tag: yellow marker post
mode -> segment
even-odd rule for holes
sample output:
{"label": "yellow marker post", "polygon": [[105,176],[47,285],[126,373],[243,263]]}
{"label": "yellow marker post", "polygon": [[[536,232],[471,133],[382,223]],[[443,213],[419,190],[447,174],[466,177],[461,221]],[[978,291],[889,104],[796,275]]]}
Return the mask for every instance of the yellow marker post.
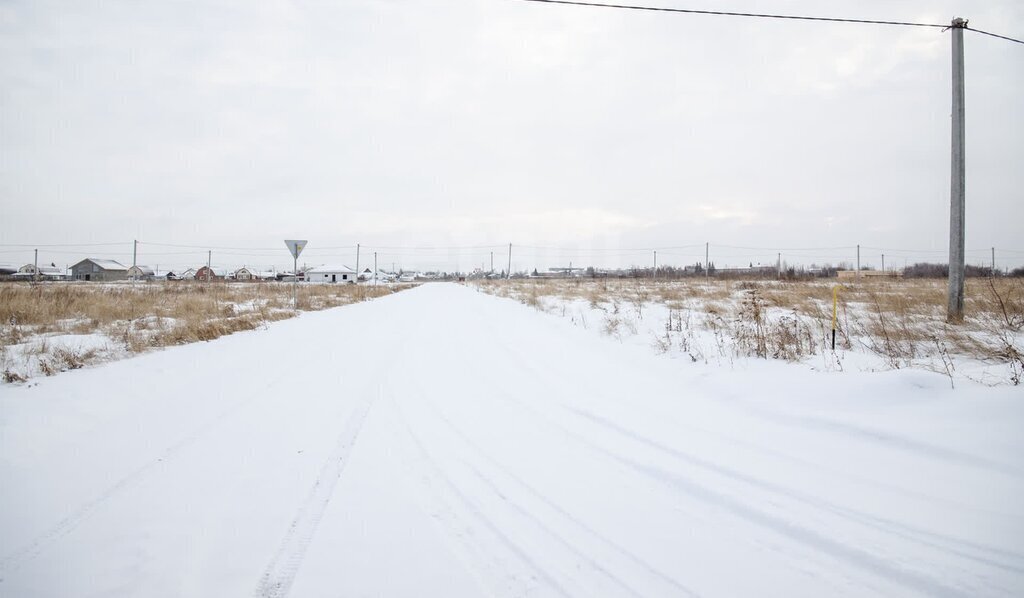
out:
{"label": "yellow marker post", "polygon": [[837,319],[837,313],[838,293],[841,288],[846,288],[842,285],[835,285],[833,291],[833,303],[832,326],[832,350],[835,350],[836,329]]}

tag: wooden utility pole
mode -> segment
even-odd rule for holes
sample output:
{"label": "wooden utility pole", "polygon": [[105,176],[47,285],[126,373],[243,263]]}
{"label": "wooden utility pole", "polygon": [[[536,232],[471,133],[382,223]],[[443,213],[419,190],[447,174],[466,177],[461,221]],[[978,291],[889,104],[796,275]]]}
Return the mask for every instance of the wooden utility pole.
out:
{"label": "wooden utility pole", "polygon": [[963,320],[965,261],[965,108],[963,32],[967,25],[967,20],[960,18],[954,18],[951,24],[952,45],[952,89],[950,228],[948,293],[947,320],[951,322],[959,322]]}

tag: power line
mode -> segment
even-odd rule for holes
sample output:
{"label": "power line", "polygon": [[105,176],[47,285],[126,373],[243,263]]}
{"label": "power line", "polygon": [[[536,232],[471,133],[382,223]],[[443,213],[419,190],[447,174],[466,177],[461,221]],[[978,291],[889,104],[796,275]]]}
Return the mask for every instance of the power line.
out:
{"label": "power line", "polygon": [[81,247],[94,247],[113,246],[130,245],[133,241],[126,241],[122,242],[98,243],[74,244],[0,244],[0,247],[22,247],[27,249],[40,248],[63,247],[68,247],[72,248]]}
{"label": "power line", "polygon": [[998,38],[1016,43],[1024,44],[1024,40],[1009,37],[985,31],[977,29],[972,28],[968,26],[964,28],[981,34],[990,36]]}
{"label": "power line", "polygon": [[758,250],[773,251],[828,251],[851,250],[856,248],[856,246],[844,246],[822,247],[798,248],[774,247],[760,247],[740,246],[722,245],[712,243],[711,248],[725,248],[760,251]]}
{"label": "power line", "polygon": [[950,26],[946,24],[938,24],[914,22],[825,17],[820,17],[797,15],[789,15],[762,13],[751,13],[673,8],[586,2],[570,0],[519,0],[526,2],[608,8],[644,11],[739,17],[829,22],[907,26],[945,29]]}
{"label": "power line", "polygon": [[[929,23],[885,20],[809,16],[805,15],[789,15],[765,13],[752,13],[675,8],[588,2],[569,0],[519,0],[525,2],[606,8],[654,12],[662,12],[705,15],[787,20],[881,25],[949,29],[951,25]],[[970,27],[965,24],[963,28],[972,31],[1016,43],[1024,44],[1024,40],[1014,38]]]}
{"label": "power line", "polygon": [[229,250],[252,251],[279,251],[278,248],[231,247],[194,245],[174,244],[150,242],[146,241],[138,241],[139,245],[146,245],[162,247],[185,248],[203,250]]}

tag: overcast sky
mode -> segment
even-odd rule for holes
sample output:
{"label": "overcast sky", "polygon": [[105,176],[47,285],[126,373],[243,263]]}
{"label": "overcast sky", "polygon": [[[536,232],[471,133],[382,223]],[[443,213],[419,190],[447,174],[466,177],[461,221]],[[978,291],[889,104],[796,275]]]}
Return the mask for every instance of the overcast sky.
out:
{"label": "overcast sky", "polygon": [[[205,252],[154,244],[265,248],[272,251],[215,250],[214,263],[286,266],[285,238],[309,239],[308,261],[354,263],[351,251],[323,249],[362,244],[407,267],[470,267],[488,261],[491,248],[415,250],[392,247],[497,246],[496,268],[513,242],[515,266],[649,263],[651,255],[633,249],[662,247],[662,263],[694,263],[708,241],[719,262],[773,261],[778,250],[791,261],[836,261],[856,255],[844,246],[865,245],[864,262],[878,266],[882,249],[896,262],[947,259],[949,209],[950,33],[934,29],[775,21],[558,6],[507,0],[423,0],[115,2],[1,1],[0,8],[0,262],[30,262],[32,250],[13,246],[120,242],[118,246],[43,248],[40,260],[61,265],[92,255],[131,260],[131,239],[141,240],[139,263],[205,263]],[[1000,265],[1024,264],[1024,46],[966,31],[968,262],[987,264],[994,245]],[[979,29],[1024,38],[1024,2],[929,0],[652,0],[648,5],[945,23],[960,15]]]}

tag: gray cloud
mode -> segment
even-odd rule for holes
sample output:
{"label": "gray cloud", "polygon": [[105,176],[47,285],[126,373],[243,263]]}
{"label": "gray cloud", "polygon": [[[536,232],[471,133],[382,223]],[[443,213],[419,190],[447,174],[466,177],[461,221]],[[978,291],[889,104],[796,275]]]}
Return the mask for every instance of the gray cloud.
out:
{"label": "gray cloud", "polygon": [[[138,239],[212,246],[276,246],[284,236],[309,237],[312,245],[520,245],[619,248],[716,244],[772,248],[864,245],[942,251],[948,228],[949,40],[937,30],[758,21],[549,6],[503,0],[424,2],[123,3],[11,2],[0,4],[0,203],[0,243],[85,243]],[[1024,249],[1013,212],[1024,187],[1023,51],[1015,44],[967,33],[968,248]],[[963,15],[979,28],[1024,35],[1024,8],[1014,0],[983,2],[762,2],[735,0],[734,9],[946,22]],[[8,253],[0,261],[26,260],[25,253]],[[686,4],[698,8],[722,6],[706,1]],[[223,258],[239,264],[255,257]]]}

